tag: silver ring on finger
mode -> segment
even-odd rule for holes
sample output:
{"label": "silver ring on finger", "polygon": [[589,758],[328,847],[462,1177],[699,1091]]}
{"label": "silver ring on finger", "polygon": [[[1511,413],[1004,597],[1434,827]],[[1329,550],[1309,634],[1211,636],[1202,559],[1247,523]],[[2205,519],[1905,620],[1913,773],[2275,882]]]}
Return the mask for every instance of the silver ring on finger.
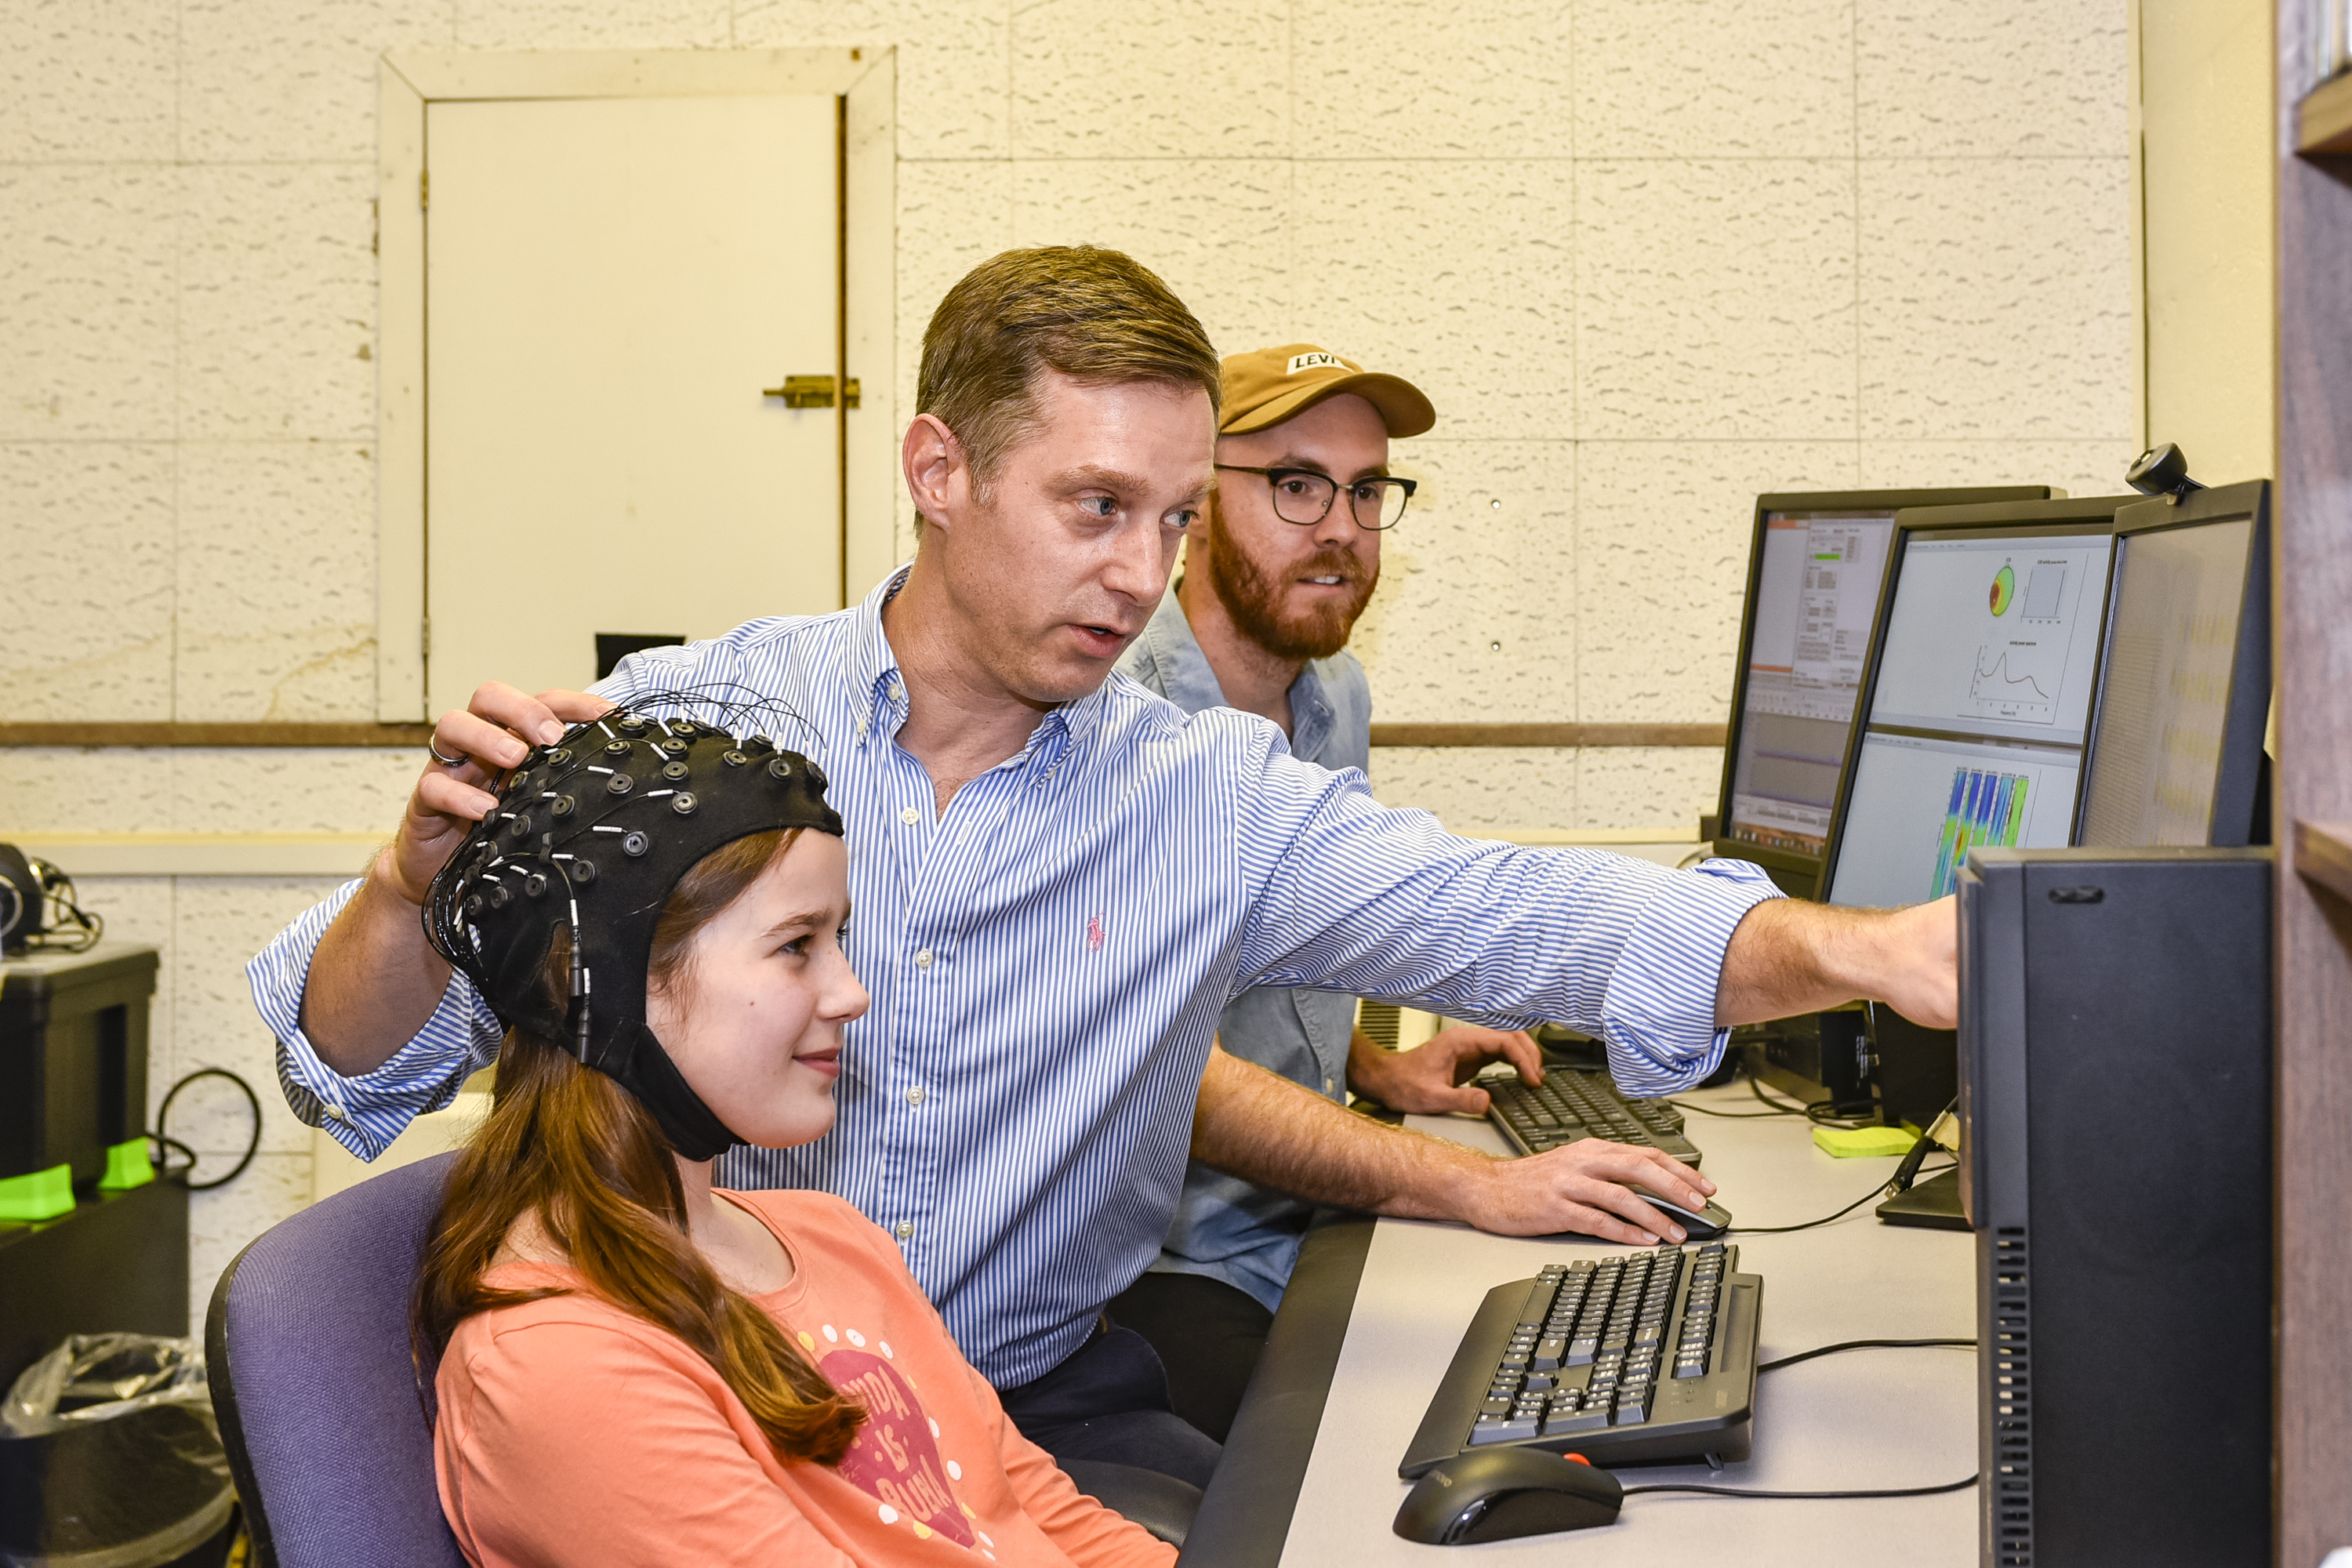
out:
{"label": "silver ring on finger", "polygon": [[466,755],[449,756],[444,755],[428,741],[428,753],[435,762],[452,769],[462,767],[469,760]]}

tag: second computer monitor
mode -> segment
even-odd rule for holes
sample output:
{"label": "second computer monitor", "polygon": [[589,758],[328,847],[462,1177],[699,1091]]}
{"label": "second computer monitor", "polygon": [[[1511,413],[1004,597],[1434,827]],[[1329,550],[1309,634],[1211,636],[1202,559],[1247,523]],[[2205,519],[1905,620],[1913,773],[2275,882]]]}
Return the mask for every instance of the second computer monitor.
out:
{"label": "second computer monitor", "polygon": [[1969,849],[1978,846],[2061,847],[2071,842],[2098,675],[2116,510],[2141,498],[2114,497],[1907,512],[1898,519],[1884,605],[1822,880],[1828,902],[1861,906],[1907,905],[1949,894]]}
{"label": "second computer monitor", "polygon": [[1769,493],[1758,497],[1746,602],[1726,760],[1716,853],[1760,862],[1790,892],[1813,894],[1849,742],[1896,514],[1902,509],[2041,500],[2051,494],[2047,486],[1971,489]]}
{"label": "second computer monitor", "polygon": [[2250,841],[2270,696],[2268,482],[2252,481],[2131,506],[2119,511],[2104,668],[2084,783],[2080,843],[2095,847],[2242,846]]}

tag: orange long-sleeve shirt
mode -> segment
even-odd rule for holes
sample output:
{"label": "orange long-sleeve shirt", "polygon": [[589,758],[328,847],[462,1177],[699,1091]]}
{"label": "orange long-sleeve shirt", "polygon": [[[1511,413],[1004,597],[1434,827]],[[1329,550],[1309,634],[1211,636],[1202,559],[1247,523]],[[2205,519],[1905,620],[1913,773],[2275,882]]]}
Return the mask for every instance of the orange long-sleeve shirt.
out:
{"label": "orange long-sleeve shirt", "polygon": [[964,1360],[887,1236],[839,1198],[803,1190],[725,1194],[770,1226],[796,1265],[790,1285],[755,1300],[869,1415],[839,1467],[779,1462],[745,1406],[708,1363],[677,1338],[586,1292],[575,1273],[548,1265],[509,1264],[491,1271],[491,1283],[512,1289],[562,1283],[576,1292],[468,1318],[454,1334],[437,1371],[436,1466],[443,1505],[467,1558],[479,1568],[654,1565],[1039,1564],[1054,1568],[1167,1568],[1175,1551],[1087,1497],[1006,1418],[992,1389]]}

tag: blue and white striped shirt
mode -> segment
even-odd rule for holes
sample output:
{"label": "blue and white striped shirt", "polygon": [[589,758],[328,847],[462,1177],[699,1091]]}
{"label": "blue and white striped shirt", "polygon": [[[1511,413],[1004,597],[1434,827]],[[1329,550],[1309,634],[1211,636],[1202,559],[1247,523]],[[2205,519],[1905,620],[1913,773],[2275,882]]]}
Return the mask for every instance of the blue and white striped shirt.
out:
{"label": "blue and white striped shirt", "polygon": [[[925,768],[894,742],[908,708],[880,615],[897,574],[856,608],[822,617],[755,620],[714,641],[635,654],[599,690],[609,696],[739,683],[804,714],[820,738],[785,737],[821,763],[848,829],[852,963],[873,997],[869,1013],[845,1029],[836,1128],[818,1142],[791,1150],[737,1149],[719,1162],[721,1185],[816,1187],[840,1194],[898,1237],[910,1267],[971,1362],[1000,1388],[1022,1385],[1077,1349],[1100,1307],[1154,1259],[1178,1199],[1199,1083],[1216,1019],[1233,994],[1256,984],[1341,990],[1509,1027],[1554,1019],[1607,1037],[1619,1082],[1633,1094],[1668,1091],[1710,1071],[1722,1047],[1711,1018],[1722,955],[1739,919],[1773,891],[1753,867],[1720,860],[1686,874],[1603,852],[1524,849],[1449,837],[1427,813],[1383,809],[1353,769],[1336,773],[1293,758],[1272,723],[1223,708],[1190,716],[1124,677],[1046,714],[1022,752],[962,786],[941,815]],[[447,1104],[465,1078],[494,1058],[500,1026],[461,977],[417,1037],[371,1074],[345,1079],[322,1064],[299,1026],[301,990],[319,939],[357,883],[296,921],[248,966],[292,1106],[363,1157],[373,1157],[415,1114]]]}

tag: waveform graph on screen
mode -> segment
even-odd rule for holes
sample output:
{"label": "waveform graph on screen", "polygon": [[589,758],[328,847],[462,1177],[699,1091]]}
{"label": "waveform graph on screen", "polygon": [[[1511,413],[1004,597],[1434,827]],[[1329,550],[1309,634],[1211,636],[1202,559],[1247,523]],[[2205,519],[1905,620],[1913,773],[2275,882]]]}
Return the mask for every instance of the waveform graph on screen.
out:
{"label": "waveform graph on screen", "polygon": [[1976,717],[2048,724],[2054,721],[2064,672],[2066,647],[2063,639],[2012,639],[2005,644],[1989,643],[1979,646],[1969,689],[1970,706]]}
{"label": "waveform graph on screen", "polygon": [[1955,769],[1949,803],[1942,828],[1928,900],[1939,898],[1955,891],[1958,873],[1971,848],[1979,847],[2015,847],[2023,826],[2029,783],[2027,775],[1962,767]]}

